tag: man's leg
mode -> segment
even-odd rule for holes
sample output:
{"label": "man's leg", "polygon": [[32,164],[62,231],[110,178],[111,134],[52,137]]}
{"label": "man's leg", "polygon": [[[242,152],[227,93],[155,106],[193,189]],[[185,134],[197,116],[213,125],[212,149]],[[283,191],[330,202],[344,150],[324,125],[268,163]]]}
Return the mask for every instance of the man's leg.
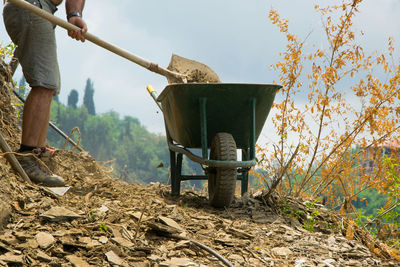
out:
{"label": "man's leg", "polygon": [[49,173],[48,169],[43,166],[31,153],[41,158],[42,152],[41,148],[45,147],[50,115],[50,109],[54,91],[43,87],[36,86],[32,88],[26,101],[24,106],[23,117],[22,138],[21,147],[19,151],[21,154],[17,155],[17,158],[29,177],[33,182],[42,184],[46,186],[64,186],[65,184],[64,179],[59,176]]}
{"label": "man's leg", "polygon": [[[17,158],[27,174],[33,182],[43,184],[47,186],[63,186],[65,183],[62,177],[50,173],[50,171],[37,158],[43,156],[41,147],[45,147],[50,113],[50,107],[53,95],[56,91],[45,88],[54,88],[59,90],[60,84],[60,76],[57,59],[57,53],[54,28],[53,24],[44,19],[9,2],[3,7],[3,17],[6,29],[10,37],[17,46],[15,54],[20,63],[27,82],[32,88],[24,107],[21,147],[18,151]],[[41,1],[47,4],[43,6],[44,10],[52,12],[48,3],[49,1]],[[38,7],[42,7],[39,1],[35,1]]]}
{"label": "man's leg", "polygon": [[42,87],[33,87],[28,96],[25,103],[24,108],[23,116],[22,137],[22,144],[26,146],[37,147],[44,147],[46,144],[46,139],[48,128],[50,116],[50,112],[51,102],[54,94],[54,90],[49,89]]}

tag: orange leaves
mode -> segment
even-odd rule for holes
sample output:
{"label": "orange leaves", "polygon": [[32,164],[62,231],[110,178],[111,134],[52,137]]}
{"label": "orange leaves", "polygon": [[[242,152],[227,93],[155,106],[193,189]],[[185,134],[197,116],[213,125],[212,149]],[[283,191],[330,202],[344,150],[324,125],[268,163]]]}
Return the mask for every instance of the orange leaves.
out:
{"label": "orange leaves", "polygon": [[352,240],[354,239],[354,236],[356,224],[354,221],[350,220],[349,219],[348,224],[346,230],[346,235],[345,235],[347,239]]}
{"label": "orange leaves", "polygon": [[394,48],[394,39],[393,37],[389,37],[388,40],[388,47],[389,55],[392,56],[395,49]]}
{"label": "orange leaves", "polygon": [[336,83],[338,79],[338,76],[337,69],[331,66],[329,66],[321,76],[323,81],[326,85],[330,85],[330,86]]}
{"label": "orange leaves", "polygon": [[[360,165],[360,151],[366,147],[385,140],[400,139],[400,89],[400,63],[391,59],[395,49],[393,37],[388,39],[388,47],[386,53],[366,55],[362,46],[357,43],[358,37],[353,28],[353,22],[360,0],[344,0],[341,5],[335,5],[324,7],[314,6],[322,17],[327,46],[323,48],[319,45],[308,45],[289,30],[289,21],[281,17],[276,10],[271,9],[268,16],[271,21],[286,37],[285,51],[280,54],[280,61],[271,67],[279,73],[279,83],[284,86],[280,92],[280,100],[274,104],[272,122],[279,139],[275,140],[274,149],[257,148],[257,153],[264,161],[259,165],[268,173],[277,173],[287,162],[294,150],[293,143],[300,144],[298,153],[282,181],[282,188],[303,195],[332,195],[332,201],[336,201],[334,196],[339,194],[344,197],[351,198],[366,187],[381,190],[386,182],[381,176],[385,174],[377,162],[376,173],[366,173]],[[349,228],[348,233],[350,238],[353,229]],[[386,73],[382,79],[382,73]]]}
{"label": "orange leaves", "polygon": [[310,62],[311,61],[317,58],[321,58],[325,56],[325,52],[323,50],[317,49],[316,52],[313,53],[308,55],[307,58]]}
{"label": "orange leaves", "polygon": [[400,261],[399,251],[395,250],[384,243],[378,241],[368,232],[364,229],[359,227],[353,220],[350,219],[346,220],[345,219],[346,229],[345,235],[347,239],[352,240],[356,238],[360,241],[372,252],[376,255],[388,259],[393,259],[397,261]]}
{"label": "orange leaves", "polygon": [[271,8],[271,9],[268,16],[272,23],[278,26],[281,32],[286,33],[288,32],[288,20],[286,19],[282,19],[276,10],[275,10]]}

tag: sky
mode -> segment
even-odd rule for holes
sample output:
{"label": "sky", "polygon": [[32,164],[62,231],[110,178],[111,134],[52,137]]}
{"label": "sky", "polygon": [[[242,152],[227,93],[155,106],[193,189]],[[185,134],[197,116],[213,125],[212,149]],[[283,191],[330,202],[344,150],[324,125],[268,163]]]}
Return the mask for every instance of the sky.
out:
{"label": "sky", "polygon": [[[269,67],[279,60],[279,53],[284,51],[286,43],[281,33],[268,19],[268,13],[272,6],[281,16],[289,19],[289,29],[303,39],[311,32],[310,41],[323,47],[325,42],[321,27],[321,19],[319,14],[314,11],[314,5],[335,2],[331,0],[318,1],[302,0],[208,0],[198,1],[176,0],[162,1],[148,0],[144,1],[132,0],[107,1],[103,0],[87,0],[83,15],[88,25],[89,32],[105,40],[166,68],[173,53],[207,64],[218,74],[222,82],[231,83],[261,83],[270,84],[278,80],[278,74]],[[82,103],[84,89],[87,78],[93,79],[95,92],[94,97],[97,113],[102,113],[112,110],[118,112],[121,116],[128,115],[138,118],[149,131],[164,134],[164,124],[162,114],[146,90],[146,86],[150,84],[160,93],[168,83],[165,77],[156,74],[89,42],[82,43],[69,38],[64,30],[57,26],[56,31],[58,47],[58,54],[62,80],[61,103],[67,103],[67,97],[72,88],[80,93],[78,105]],[[369,51],[383,49],[389,36],[400,39],[400,23],[397,18],[400,13],[400,0],[365,0],[355,22],[355,28],[365,32],[361,41]],[[4,45],[10,42],[2,23],[0,29],[0,42]],[[62,4],[56,15],[65,19],[65,10]],[[18,81],[22,75],[19,68],[14,78]],[[268,118],[264,129],[273,125]],[[265,130],[262,135],[269,135]]]}

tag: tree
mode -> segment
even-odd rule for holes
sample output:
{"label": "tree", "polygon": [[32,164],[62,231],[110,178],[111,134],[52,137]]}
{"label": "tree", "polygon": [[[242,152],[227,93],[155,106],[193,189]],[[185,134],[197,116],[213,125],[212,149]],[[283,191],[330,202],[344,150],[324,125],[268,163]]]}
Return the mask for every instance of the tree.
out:
{"label": "tree", "polygon": [[87,109],[89,114],[94,115],[96,114],[95,109],[94,99],[93,98],[94,94],[94,90],[93,83],[89,77],[87,80],[87,81],[85,89],[83,103],[84,105]]}
{"label": "tree", "polygon": [[21,79],[19,81],[18,88],[17,86],[17,91],[20,96],[24,98],[26,98],[27,94],[27,89],[26,91],[27,87],[25,77],[22,75]]}
{"label": "tree", "polygon": [[78,90],[72,89],[69,95],[68,96],[68,107],[72,107],[76,109],[77,107],[77,106],[79,95],[77,91]]}
{"label": "tree", "polygon": [[[169,157],[169,152],[168,147],[165,141],[165,137],[151,133],[143,126],[137,118],[126,116],[121,119],[118,113],[112,111],[103,114],[93,115],[89,114],[87,108],[83,105],[76,108],[67,107],[60,103],[54,102],[51,107],[51,120],[62,130],[68,134],[76,127],[80,130],[75,132],[71,135],[73,140],[81,146],[99,161],[111,162],[115,177],[122,177],[125,181],[132,182],[148,183],[157,181],[165,183],[168,179]],[[48,140],[50,145],[60,148],[64,147],[65,140],[53,131],[49,131]],[[193,169],[184,160],[183,172],[190,174],[197,171]],[[163,163],[164,167],[158,168],[159,164]],[[66,148],[73,148],[67,144]]]}
{"label": "tree", "polygon": [[19,83],[19,87],[23,87],[24,88],[26,84],[26,81],[24,76],[23,75],[20,79]]}
{"label": "tree", "polygon": [[[386,141],[400,143],[400,122],[398,118],[400,113],[399,105],[400,67],[394,58],[394,49],[393,38],[389,38],[386,51],[367,55],[358,40],[363,33],[354,32],[353,21],[362,0],[349,0],[338,6],[334,5],[323,8],[315,5],[316,11],[320,13],[324,32],[326,36],[324,50],[317,45],[308,44],[308,38],[301,38],[289,32],[289,21],[280,17],[277,11],[272,9],[269,14],[270,19],[286,37],[286,49],[281,54],[281,60],[272,66],[279,73],[280,83],[283,87],[280,91],[281,97],[274,105],[275,110],[272,122],[279,138],[274,149],[260,148],[262,168],[277,174],[275,178],[281,181],[279,190],[285,191],[296,196],[309,197],[319,197],[329,191],[332,203],[339,190],[348,201],[355,199],[361,190],[374,187],[379,191],[384,191],[388,185],[383,176],[371,177],[371,174],[362,174],[359,180],[359,168],[354,168],[356,162],[359,161],[360,153],[353,153],[352,149],[357,146],[363,148],[378,146]],[[297,96],[301,93],[307,96],[306,103],[299,103]],[[380,163],[380,173],[384,174],[385,166]],[[302,179],[297,179],[289,174],[298,174]],[[382,183],[370,183],[376,181],[382,178]],[[290,140],[296,140],[294,145]]]}
{"label": "tree", "polygon": [[[280,194],[311,199],[320,199],[327,195],[327,204],[340,210],[343,215],[356,216],[357,210],[353,204],[368,190],[373,190],[380,194],[382,201],[374,222],[389,223],[400,225],[400,218],[398,210],[400,206],[400,168],[399,163],[400,153],[393,149],[389,156],[379,152],[372,155],[364,155],[368,149],[390,144],[395,148],[400,142],[400,105],[400,63],[395,57],[394,39],[389,37],[384,51],[366,52],[359,41],[365,32],[356,30],[353,23],[363,0],[343,0],[341,5],[332,5],[325,7],[315,6],[315,10],[320,13],[325,39],[317,38],[323,45],[312,44],[307,36],[301,38],[289,31],[289,21],[281,17],[276,10],[271,10],[269,14],[270,19],[286,37],[286,49],[280,54],[281,60],[272,66],[279,74],[279,83],[283,86],[279,93],[281,97],[275,102],[272,123],[279,139],[272,147],[267,144],[263,147],[258,147],[259,166],[270,176],[260,176],[260,180],[269,190],[267,197],[275,190]],[[359,159],[371,160],[375,163],[373,172],[365,171]],[[298,101],[300,93],[306,96],[305,101]]]}

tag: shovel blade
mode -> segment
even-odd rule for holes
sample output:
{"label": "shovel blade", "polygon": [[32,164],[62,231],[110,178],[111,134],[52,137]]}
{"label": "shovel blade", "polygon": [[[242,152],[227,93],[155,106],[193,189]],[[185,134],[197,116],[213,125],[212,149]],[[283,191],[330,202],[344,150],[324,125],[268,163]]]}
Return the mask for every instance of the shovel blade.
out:
{"label": "shovel blade", "polygon": [[[211,68],[204,64],[193,60],[189,59],[173,54],[172,53],[171,59],[169,65],[167,69],[187,76],[187,83],[220,83],[220,80],[217,74]],[[168,78],[169,83],[173,83],[175,82]]]}

